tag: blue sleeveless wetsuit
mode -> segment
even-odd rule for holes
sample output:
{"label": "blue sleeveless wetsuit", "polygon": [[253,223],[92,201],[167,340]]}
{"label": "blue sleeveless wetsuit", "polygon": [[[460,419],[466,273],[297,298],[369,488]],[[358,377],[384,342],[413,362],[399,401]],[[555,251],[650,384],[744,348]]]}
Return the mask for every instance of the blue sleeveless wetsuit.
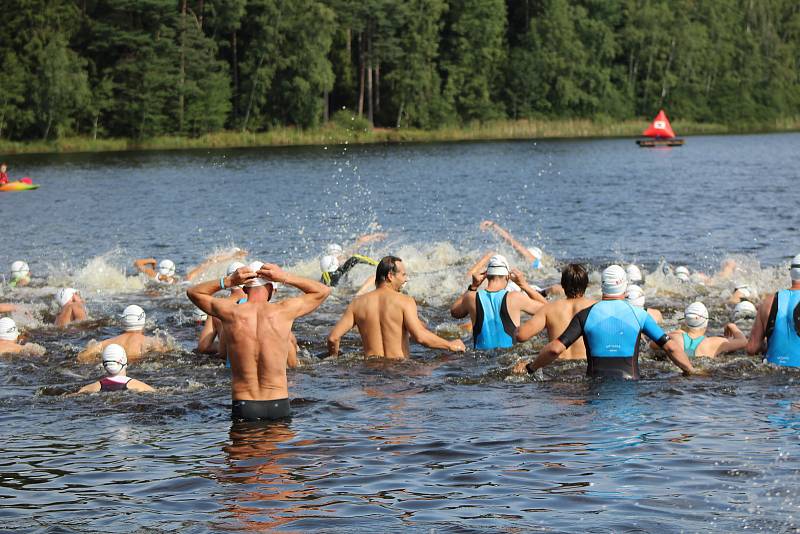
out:
{"label": "blue sleeveless wetsuit", "polygon": [[505,289],[499,291],[491,292],[484,290],[478,290],[476,297],[476,318],[473,329],[474,348],[481,350],[487,350],[499,348],[508,348],[512,347],[517,326],[513,323],[508,313],[506,300],[509,292]]}
{"label": "blue sleeveless wetsuit", "polygon": [[625,300],[603,300],[577,313],[559,339],[567,348],[583,335],[587,353],[587,375],[594,377],[607,377],[631,379],[639,379],[638,361],[639,343],[642,332],[661,347],[667,342],[668,338],[652,317],[644,309],[633,306]]}
{"label": "blue sleeveless wetsuit", "polygon": [[795,327],[795,309],[800,302],[800,290],[782,290],[777,293],[774,298],[777,302],[777,312],[774,317],[774,326],[771,332],[768,332],[768,347],[766,353],[766,360],[771,363],[783,366],[794,367],[800,367],[800,338]]}
{"label": "blue sleeveless wetsuit", "polygon": [[694,357],[697,349],[701,342],[705,339],[704,335],[694,339],[687,335],[684,331],[683,336],[683,344],[685,353],[689,357]]}

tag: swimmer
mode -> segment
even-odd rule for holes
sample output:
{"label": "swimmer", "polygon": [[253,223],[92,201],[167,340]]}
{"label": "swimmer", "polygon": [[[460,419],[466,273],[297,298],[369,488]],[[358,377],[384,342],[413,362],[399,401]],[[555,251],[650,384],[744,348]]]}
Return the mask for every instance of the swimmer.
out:
{"label": "swimmer", "polygon": [[653,317],[657,324],[661,324],[663,321],[663,315],[658,309],[652,308],[645,308],[645,294],[640,286],[629,284],[627,289],[626,298],[631,304],[640,308],[646,309],[647,313]]}
{"label": "swimmer", "polygon": [[143,382],[126,376],[127,356],[124,348],[117,344],[109,344],[103,349],[102,360],[102,364],[106,373],[106,376],[96,381],[81,388],[75,394],[79,394],[127,390],[137,392],[154,392],[155,389]]}
{"label": "swimmer", "polygon": [[519,254],[525,259],[527,263],[532,269],[537,270],[542,267],[543,252],[540,248],[536,247],[527,248],[518,241],[506,230],[493,221],[487,220],[480,223],[480,230],[491,230],[503,239]]}
{"label": "swimmer", "polygon": [[628,264],[625,268],[626,273],[628,280],[629,285],[636,285],[640,286],[644,285],[644,279],[642,273],[640,269],[637,265],[633,264]]}
{"label": "swimmer", "polygon": [[[542,298],[527,282],[523,274],[518,270],[509,268],[508,262],[503,255],[493,255],[489,260],[485,272],[472,272],[472,279],[466,290],[451,307],[450,312],[453,317],[459,319],[469,316],[471,320],[474,345],[477,350],[487,350],[512,347],[522,311],[534,316],[545,304],[530,297],[532,293]],[[522,291],[511,291],[508,287],[512,279]],[[485,279],[488,283],[486,289],[479,289]]]}
{"label": "swimmer", "polygon": [[92,341],[87,345],[86,349],[78,354],[77,359],[78,363],[86,363],[93,362],[98,355],[109,345],[114,344],[122,346],[126,353],[126,357],[130,357],[132,360],[137,359],[149,352],[162,352],[166,350],[166,346],[159,338],[144,335],[143,331],[146,320],[146,312],[137,305],[129,305],[124,310],[121,316],[124,333],[101,342]]}
{"label": "swimmer", "polygon": [[23,261],[19,260],[12,263],[11,266],[10,280],[9,285],[12,287],[20,287],[29,285],[31,277],[30,276],[30,270],[28,264]]}
{"label": "swimmer", "polygon": [[686,266],[679,266],[675,269],[674,274],[677,279],[684,283],[692,282],[702,284],[717,284],[731,278],[735,273],[737,266],[736,260],[726,259],[721,264],[720,270],[716,274],[709,276],[708,274],[698,271],[692,274]]}
{"label": "swimmer", "polygon": [[733,310],[732,315],[734,321],[745,319],[754,319],[757,315],[758,312],[756,306],[752,303],[746,300],[743,300],[736,304]]}
{"label": "swimmer", "polygon": [[18,342],[19,332],[15,322],[13,319],[7,317],[0,319],[0,354],[16,354],[43,355],[45,351],[44,347],[34,343],[27,343],[23,345]]}
{"label": "swimmer", "polygon": [[11,303],[0,303],[0,313],[11,313],[15,311],[17,306]]}
{"label": "swimmer", "polygon": [[[588,283],[588,272],[581,264],[569,264],[562,270],[561,285],[564,289],[567,298],[553,301],[545,305],[533,318],[521,325],[516,336],[517,342],[525,342],[538,334],[546,328],[549,341],[555,340],[567,327],[575,314],[597,302],[584,296]],[[559,355],[559,359],[586,359],[586,349],[583,338],[579,338],[576,342]],[[516,365],[513,371],[519,374],[525,372],[526,362],[522,361]]]}
{"label": "swimmer", "polygon": [[395,359],[405,359],[409,357],[409,336],[419,343],[430,348],[461,352],[466,350],[464,343],[459,339],[451,341],[441,338],[427,329],[418,316],[416,302],[409,296],[400,293],[408,278],[402,259],[394,256],[385,256],[379,263],[376,269],[375,285],[376,289],[353,300],[329,335],[327,341],[329,356],[338,356],[341,337],[356,325],[362,340],[364,355]]}
{"label": "swimmer", "polygon": [[[194,304],[211,316],[220,319],[231,364],[232,416],[233,420],[270,420],[291,417],[286,370],[291,347],[290,335],[293,323],[296,319],[317,309],[331,292],[330,288],[321,283],[287,273],[274,264],[254,262],[219,281],[203,282],[188,289],[187,295]],[[243,285],[248,301],[238,304],[228,299],[219,299],[212,297],[218,290]],[[300,296],[288,298],[278,303],[269,303],[277,283],[292,286],[303,292]]]}
{"label": "swimmer", "polygon": [[138,271],[144,274],[155,281],[167,284],[177,283],[178,279],[175,275],[176,266],[172,260],[164,259],[159,262],[154,258],[135,259],[134,265]]}
{"label": "swimmer", "polygon": [[[327,246],[325,255],[321,256],[320,263],[321,277],[320,281],[331,287],[336,287],[347,274],[351,270],[358,264],[363,264],[375,266],[378,262],[370,257],[354,253],[358,248],[368,243],[379,240],[384,239],[387,234],[379,233],[374,233],[361,236],[356,241],[352,251],[346,254],[343,248],[339,245],[334,243]],[[369,277],[360,287],[358,294],[364,293],[369,287],[372,281],[372,277]]]}
{"label": "swimmer", "polygon": [[60,307],[60,309],[55,319],[55,326],[59,328],[63,328],[74,322],[83,321],[87,319],[88,315],[86,311],[85,304],[78,291],[72,288],[62,288],[56,293],[55,298]]}
{"label": "swimmer", "polygon": [[748,284],[741,282],[734,284],[734,290],[726,303],[733,305],[737,304],[744,300],[754,299],[758,299],[756,292]]}
{"label": "swimmer", "polygon": [[747,343],[747,338],[734,323],[727,323],[724,329],[724,337],[714,336],[706,336],[709,314],[705,305],[700,302],[694,302],[687,307],[684,314],[687,331],[677,330],[669,333],[668,336],[683,346],[684,351],[689,358],[696,357],[708,357],[712,358],[720,355],[744,349]]}
{"label": "swimmer", "polygon": [[640,337],[643,333],[666,351],[669,358],[686,374],[692,374],[694,370],[681,345],[666,335],[649,314],[642,309],[633,306],[625,300],[627,281],[625,270],[616,264],[604,269],[601,277],[602,289],[602,300],[578,312],[561,335],[543,348],[536,359],[524,367],[531,374],[550,364],[580,337],[584,336],[587,352],[587,376],[632,379],[639,379],[638,357]]}
{"label": "swimmer", "polygon": [[[507,289],[510,291],[514,291],[518,292],[523,291],[532,299],[544,304],[548,303],[547,296],[554,293],[557,294],[562,291],[561,287],[557,284],[548,288],[543,289],[535,285],[527,285],[527,290],[523,290],[514,280],[516,273],[521,273],[516,269],[511,269],[512,274],[508,282]],[[498,253],[489,251],[478,260],[467,272],[468,278],[472,279],[477,275],[482,275],[486,270],[490,259]]]}

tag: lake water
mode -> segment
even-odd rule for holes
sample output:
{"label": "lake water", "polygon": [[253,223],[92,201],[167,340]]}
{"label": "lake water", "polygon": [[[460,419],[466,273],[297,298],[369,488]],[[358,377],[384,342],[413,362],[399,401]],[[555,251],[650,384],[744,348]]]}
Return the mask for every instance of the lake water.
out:
{"label": "lake water", "polygon": [[[371,269],[360,265],[318,311],[295,324],[303,367],[289,373],[294,416],[291,422],[268,426],[230,424],[229,372],[214,358],[193,354],[197,332],[183,287],[152,287],[132,272],[135,257],[172,258],[182,274],[211,254],[237,246],[300,275],[319,277],[318,258],[328,242],[351,243],[359,234],[380,230],[389,236],[365,251],[376,258],[389,253],[403,257],[412,276],[408,288],[430,328],[443,335],[468,337],[447,311],[467,283],[466,271],[486,250],[498,250],[523,267],[509,247],[478,228],[482,219],[496,220],[524,243],[545,249],[544,269],[525,272],[540,286],[556,281],[564,261],[585,260],[595,271],[612,262],[636,262],[645,268],[648,305],[663,310],[667,329],[679,326],[684,306],[701,297],[712,313],[710,330],[718,334],[732,312],[726,301],[736,283],[746,283],[762,295],[788,285],[787,261],[799,251],[796,183],[800,177],[800,134],[692,137],[681,149],[641,150],[630,140],[531,141],[22,156],[8,157],[12,177],[28,175],[42,187],[32,192],[0,193],[0,211],[6,224],[0,270],[19,258],[29,262],[34,276],[32,287],[0,290],[0,301],[19,304],[13,316],[30,340],[48,349],[44,357],[0,357],[0,521],[11,531],[80,532],[281,530],[286,531],[660,531],[790,531],[799,528],[800,412],[797,371],[767,366],[741,353],[699,363],[711,376],[683,378],[674,367],[645,350],[638,384],[586,380],[584,362],[559,363],[545,370],[543,381],[509,375],[509,367],[520,357],[531,358],[545,343],[543,336],[505,352],[452,355],[413,345],[411,361],[397,364],[362,360],[357,335],[347,335],[339,361],[322,360],[326,335]],[[117,313],[133,302],[148,310],[148,331],[167,337],[171,350],[130,366],[130,374],[158,388],[156,395],[112,394],[64,397],[102,374],[100,366],[75,364],[75,356],[89,341],[118,334]],[[55,290],[67,284],[83,291],[92,321],[60,332],[53,327]],[[679,264],[713,275],[726,258],[739,265],[733,279],[681,284],[669,270]],[[596,273],[588,293],[599,294]]]}

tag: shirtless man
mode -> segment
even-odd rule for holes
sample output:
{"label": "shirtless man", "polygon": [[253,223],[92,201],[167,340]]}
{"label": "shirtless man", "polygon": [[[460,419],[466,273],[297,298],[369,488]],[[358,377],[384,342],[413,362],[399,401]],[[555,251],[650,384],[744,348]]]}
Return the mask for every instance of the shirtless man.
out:
{"label": "shirtless man", "polygon": [[691,304],[686,308],[684,316],[687,327],[686,331],[680,330],[669,332],[668,336],[683,346],[684,351],[689,358],[696,357],[715,357],[719,355],[744,349],[747,344],[747,338],[734,323],[729,323],[725,326],[724,333],[725,337],[713,336],[706,336],[709,314],[705,305],[699,301]]}
{"label": "shirtless man", "polygon": [[110,343],[122,346],[126,353],[126,357],[135,360],[140,358],[147,352],[162,351],[166,348],[161,340],[156,337],[145,336],[143,332],[146,319],[146,315],[143,309],[137,305],[131,305],[125,308],[121,317],[124,331],[121,335],[99,342],[91,342],[84,351],[78,354],[77,361],[81,363],[91,363]]}
{"label": "shirtless man", "polygon": [[73,322],[86,320],[88,317],[85,306],[85,303],[81,297],[79,292],[72,288],[62,288],[56,294],[55,298],[61,307],[55,319],[55,326],[59,328],[63,328]]}
{"label": "shirtless man", "polygon": [[[527,341],[546,328],[549,341],[552,341],[562,334],[574,316],[580,311],[592,305],[595,301],[584,296],[588,283],[588,272],[581,264],[569,264],[562,270],[561,285],[564,289],[567,298],[550,302],[543,307],[533,318],[521,325],[517,332],[516,339],[519,342]],[[586,351],[584,340],[580,338],[560,355],[558,359],[586,359]],[[514,368],[514,373],[524,373],[526,361],[521,361]]]}
{"label": "shirtless man", "polygon": [[[198,346],[198,352],[209,354],[217,354],[226,360],[226,367],[230,367],[230,361],[221,319],[208,315],[199,337]],[[290,348],[287,363],[288,368],[296,368],[299,363],[297,357],[298,344],[294,333],[290,333]],[[240,304],[246,302],[248,298],[241,286],[229,287],[230,295],[221,298]],[[226,275],[230,276],[240,268],[246,266],[242,263],[237,261],[232,263],[227,267]],[[269,298],[270,302],[277,292],[276,284],[271,284],[272,288]],[[224,276],[220,281],[220,288],[224,283]],[[215,339],[219,342],[214,343]]]}
{"label": "shirtless man", "polygon": [[375,281],[376,289],[353,300],[328,336],[328,356],[338,356],[341,337],[356,325],[362,338],[364,355],[396,359],[406,359],[409,355],[409,334],[416,341],[430,348],[443,349],[458,352],[465,352],[465,345],[460,339],[449,341],[434,334],[428,330],[418,317],[416,304],[412,297],[399,293],[408,279],[403,262],[400,258],[393,256],[386,256],[377,264]]}
{"label": "shirtless man", "polygon": [[[291,342],[290,338],[293,321],[317,309],[332,291],[324,284],[286,273],[276,265],[254,262],[219,281],[209,281],[191,287],[187,292],[189,299],[198,307],[221,321],[231,362],[232,418],[236,420],[269,420],[285,418],[291,416],[286,371]],[[273,281],[300,289],[304,294],[272,304],[269,300],[274,289]],[[214,299],[213,294],[223,288],[228,288],[242,284],[248,300],[240,304],[226,299]]]}
{"label": "shirtless man", "polygon": [[[452,306],[450,310],[452,317],[459,319],[469,316],[471,320],[475,349],[488,350],[500,348],[510,348],[513,344],[515,334],[520,322],[521,311],[533,316],[545,305],[538,300],[534,300],[534,296],[544,299],[527,282],[520,270],[510,269],[505,257],[499,254],[490,257],[486,271],[472,271],[472,280],[465,291]],[[512,279],[521,291],[509,290],[509,284]],[[479,288],[485,279],[488,283],[486,289]]]}

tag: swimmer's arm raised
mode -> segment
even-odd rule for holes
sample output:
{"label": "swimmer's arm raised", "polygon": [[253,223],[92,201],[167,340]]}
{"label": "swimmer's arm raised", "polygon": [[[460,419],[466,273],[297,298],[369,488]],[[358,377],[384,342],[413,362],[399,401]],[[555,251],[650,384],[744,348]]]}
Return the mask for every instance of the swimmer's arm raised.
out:
{"label": "swimmer's arm raised", "polygon": [[[134,260],[134,265],[138,271],[143,273],[150,277],[156,278],[156,272],[153,268],[157,263],[156,258],[145,258],[141,259]],[[152,265],[153,267],[149,267]]]}
{"label": "swimmer's arm raised", "polygon": [[482,267],[478,269],[480,262],[470,271],[471,281],[469,286],[451,307],[450,312],[452,317],[460,319],[465,317],[470,314],[471,305],[476,297],[476,292],[487,276],[485,271]]}
{"label": "swimmer's arm raised", "polygon": [[186,276],[186,280],[191,281],[199,274],[206,270],[211,266],[220,262],[234,259],[235,258],[242,258],[246,256],[247,252],[240,249],[236,249],[224,254],[214,255],[206,259],[190,271]]}
{"label": "swimmer's arm raised", "polygon": [[714,356],[737,351],[743,349],[747,346],[748,339],[734,323],[728,323],[725,327],[725,336],[727,340],[719,345]]}
{"label": "swimmer's arm raised", "polygon": [[487,251],[467,272],[467,276],[472,276],[476,273],[482,273],[486,271],[486,267],[488,262],[495,253],[494,251]]}
{"label": "swimmer's arm raised", "polygon": [[290,274],[283,271],[275,264],[264,264],[258,272],[258,275],[269,280],[292,286],[302,291],[303,295],[284,300],[281,305],[285,311],[289,313],[291,320],[305,315],[317,309],[331,293],[331,288],[320,282]]}
{"label": "swimmer's arm raised", "polygon": [[328,356],[333,357],[338,356],[339,352],[340,341],[344,334],[353,328],[355,324],[355,320],[351,302],[340,319],[331,331],[327,339]]}
{"label": "swimmer's arm raised", "polygon": [[525,247],[518,241],[506,230],[498,225],[498,224],[491,221],[485,221],[481,223],[481,229],[490,229],[503,239],[513,248],[529,262],[533,263],[537,258]]}
{"label": "swimmer's arm raised", "polygon": [[[208,314],[220,318],[227,315],[234,308],[235,304],[227,299],[217,299],[212,296],[221,289],[218,281],[207,281],[191,287],[187,290],[187,296],[196,306]],[[226,288],[241,284],[247,279],[253,278],[254,274],[252,271],[246,274],[244,279],[237,271],[230,276],[224,278],[224,284]],[[239,270],[247,269],[245,266]]]}
{"label": "swimmer's arm raised", "polygon": [[404,323],[411,337],[417,342],[429,348],[442,349],[457,352],[464,352],[466,348],[463,342],[459,339],[449,341],[438,336],[426,328],[418,316],[416,303],[410,297],[408,301],[402,304],[403,308]]}

